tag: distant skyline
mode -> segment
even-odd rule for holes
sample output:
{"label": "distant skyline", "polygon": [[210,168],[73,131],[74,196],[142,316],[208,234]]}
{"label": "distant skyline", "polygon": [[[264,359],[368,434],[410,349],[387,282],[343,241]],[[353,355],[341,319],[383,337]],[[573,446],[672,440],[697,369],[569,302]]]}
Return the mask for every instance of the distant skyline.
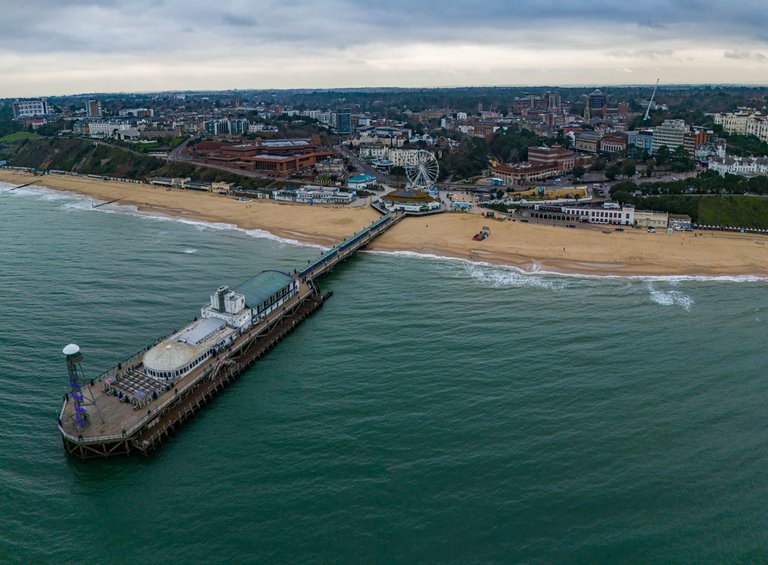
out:
{"label": "distant skyline", "polygon": [[190,0],[138,0],[122,3],[105,0],[30,0],[3,4],[0,27],[0,98],[51,96],[89,92],[309,88],[578,85],[650,84],[660,78],[662,84],[765,83],[768,77],[768,11],[765,0],[744,0],[738,3],[709,0],[636,0],[632,2],[567,0],[489,1],[482,3],[392,0],[374,5],[350,0],[309,1],[305,0],[225,0],[214,3]]}

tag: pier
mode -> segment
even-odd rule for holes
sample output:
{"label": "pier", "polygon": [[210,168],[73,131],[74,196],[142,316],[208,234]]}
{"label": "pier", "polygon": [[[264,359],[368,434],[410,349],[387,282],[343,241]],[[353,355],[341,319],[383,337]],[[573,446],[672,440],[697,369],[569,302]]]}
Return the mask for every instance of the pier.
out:
{"label": "pier", "polygon": [[[211,297],[211,305],[203,306],[202,316],[181,330],[165,337],[93,380],[82,379],[79,367],[81,356],[76,345],[65,347],[71,392],[65,396],[58,418],[58,426],[66,452],[81,459],[105,458],[135,454],[149,455],[216,396],[325,303],[332,293],[321,294],[316,281],[336,265],[350,257],[400,221],[406,215],[400,212],[385,215],[292,273],[264,271],[233,290],[221,286]],[[170,359],[180,367],[166,365]],[[239,300],[243,304],[229,308]]]}
{"label": "pier", "polygon": [[329,271],[336,265],[353,255],[360,249],[364,247],[382,233],[389,229],[405,217],[405,212],[393,212],[385,215],[367,227],[351,236],[324,253],[319,259],[313,261],[299,272],[300,278],[310,280],[321,276]]}

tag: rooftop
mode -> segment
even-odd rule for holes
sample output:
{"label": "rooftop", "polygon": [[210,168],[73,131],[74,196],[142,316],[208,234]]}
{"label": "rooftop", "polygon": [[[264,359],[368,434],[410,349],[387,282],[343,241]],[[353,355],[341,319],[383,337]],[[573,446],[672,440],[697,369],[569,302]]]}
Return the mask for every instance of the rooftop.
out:
{"label": "rooftop", "polygon": [[259,273],[233,289],[239,293],[245,296],[246,305],[251,308],[255,308],[280,290],[288,285],[294,280],[292,276],[283,272],[275,270],[267,270]]}

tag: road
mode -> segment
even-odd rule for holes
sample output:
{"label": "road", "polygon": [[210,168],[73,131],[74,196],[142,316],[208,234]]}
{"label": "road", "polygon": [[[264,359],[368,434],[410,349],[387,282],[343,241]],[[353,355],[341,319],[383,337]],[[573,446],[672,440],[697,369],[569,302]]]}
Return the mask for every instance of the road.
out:
{"label": "road", "polygon": [[172,150],[169,154],[167,158],[168,161],[176,162],[177,161],[192,161],[192,155],[181,153],[186,148],[188,144],[194,140],[196,141],[198,139],[190,137],[187,139]]}

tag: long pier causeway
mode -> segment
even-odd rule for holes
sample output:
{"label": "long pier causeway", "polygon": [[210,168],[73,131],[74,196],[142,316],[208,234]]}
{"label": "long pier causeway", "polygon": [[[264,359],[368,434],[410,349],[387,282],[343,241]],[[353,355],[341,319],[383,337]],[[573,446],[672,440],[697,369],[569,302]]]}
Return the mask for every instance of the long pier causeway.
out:
{"label": "long pier causeway", "polygon": [[[405,214],[396,211],[385,215],[290,274],[267,270],[253,279],[282,280],[283,288],[277,290],[263,302],[264,309],[253,309],[255,322],[242,331],[221,325],[214,332],[231,331],[231,337],[208,350],[197,350],[205,361],[155,389],[147,388],[147,382],[158,383],[157,375],[147,360],[153,350],[169,349],[182,332],[199,332],[196,325],[202,322],[217,324],[215,317],[197,320],[180,332],[161,339],[95,379],[78,381],[80,356],[77,346],[72,345],[65,347],[71,392],[65,396],[58,418],[58,426],[67,453],[82,459],[104,458],[134,454],[149,455],[216,396],[324,304],[333,293],[320,294],[316,281],[341,262],[349,258],[400,221]],[[289,287],[291,291],[289,297],[270,303]]]}

